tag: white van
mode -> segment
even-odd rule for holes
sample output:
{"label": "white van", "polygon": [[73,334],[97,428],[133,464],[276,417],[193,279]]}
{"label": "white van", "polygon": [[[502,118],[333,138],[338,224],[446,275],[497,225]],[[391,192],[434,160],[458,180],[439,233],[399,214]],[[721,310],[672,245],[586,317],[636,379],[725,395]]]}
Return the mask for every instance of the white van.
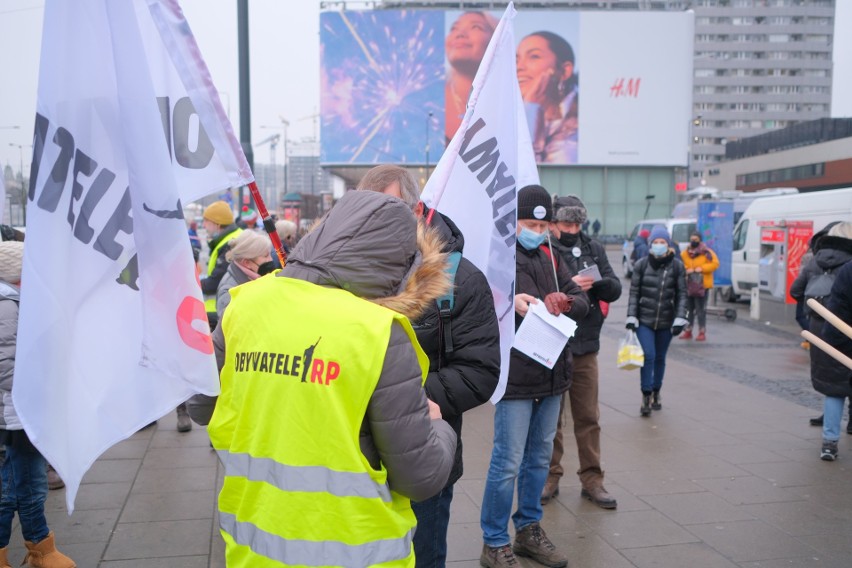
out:
{"label": "white van", "polygon": [[696,229],[696,218],[672,218],[670,219],[649,219],[638,222],[628,237],[623,246],[623,252],[622,265],[624,277],[628,278],[632,276],[633,262],[631,257],[633,250],[634,242],[640,231],[644,229],[650,232],[654,226],[660,225],[665,226],[672,238],[682,250],[686,247],[691,233]]}
{"label": "white van", "polygon": [[788,221],[812,221],[814,234],[833,221],[852,221],[852,188],[839,189],[757,199],[750,204],[735,227],[733,235],[732,274],[732,286],[729,293],[724,294],[725,299],[733,301],[742,295],[749,295],[751,289],[758,286],[758,270],[760,254],[760,236],[761,226],[779,225]]}

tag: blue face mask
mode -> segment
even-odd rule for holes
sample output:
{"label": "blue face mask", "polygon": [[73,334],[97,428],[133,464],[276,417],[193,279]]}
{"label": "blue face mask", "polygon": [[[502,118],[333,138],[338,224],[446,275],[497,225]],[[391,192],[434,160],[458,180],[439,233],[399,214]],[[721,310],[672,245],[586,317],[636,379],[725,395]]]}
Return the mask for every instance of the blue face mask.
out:
{"label": "blue face mask", "polygon": [[658,243],[656,244],[652,244],[650,248],[650,252],[655,256],[659,257],[663,256],[667,253],[668,249],[668,244],[662,244]]}
{"label": "blue face mask", "polygon": [[546,237],[545,233],[537,233],[526,228],[522,228],[520,233],[518,236],[518,241],[521,245],[523,247],[528,250],[533,250],[538,248],[545,241]]}

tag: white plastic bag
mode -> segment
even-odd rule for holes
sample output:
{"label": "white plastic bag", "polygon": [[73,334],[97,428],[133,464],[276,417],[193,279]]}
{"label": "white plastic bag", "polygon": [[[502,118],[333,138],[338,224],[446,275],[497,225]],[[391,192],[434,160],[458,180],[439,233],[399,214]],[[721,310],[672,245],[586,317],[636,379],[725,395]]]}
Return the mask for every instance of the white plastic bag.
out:
{"label": "white plastic bag", "polygon": [[636,334],[633,330],[628,330],[624,338],[619,342],[619,346],[617,354],[617,365],[619,369],[628,370],[632,370],[637,368],[641,368],[644,364],[644,353],[640,343]]}

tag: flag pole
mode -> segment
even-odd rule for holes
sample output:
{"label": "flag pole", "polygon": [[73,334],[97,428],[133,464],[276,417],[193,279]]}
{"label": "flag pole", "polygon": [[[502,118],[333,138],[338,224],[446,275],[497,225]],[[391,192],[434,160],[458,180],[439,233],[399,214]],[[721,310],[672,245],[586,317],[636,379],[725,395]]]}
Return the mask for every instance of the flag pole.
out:
{"label": "flag pole", "polygon": [[248,185],[248,187],[257,207],[259,213],[262,219],[264,228],[273,244],[273,247],[278,257],[282,268],[286,265],[286,258],[280,238],[276,230],[274,221],[270,215],[260,194],[259,190],[255,181],[251,181]]}

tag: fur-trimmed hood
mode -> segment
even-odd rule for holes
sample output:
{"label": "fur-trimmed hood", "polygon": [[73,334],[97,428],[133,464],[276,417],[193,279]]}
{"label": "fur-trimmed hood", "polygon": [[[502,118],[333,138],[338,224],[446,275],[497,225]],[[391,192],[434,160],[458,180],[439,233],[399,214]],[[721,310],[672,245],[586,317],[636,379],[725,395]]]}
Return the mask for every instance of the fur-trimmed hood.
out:
{"label": "fur-trimmed hood", "polygon": [[372,191],[351,191],[346,193],[314,229],[301,240],[291,253],[280,276],[301,279],[320,285],[340,288],[402,314],[413,320],[418,319],[433,302],[450,289],[446,255],[441,252],[443,244],[438,234],[417,221],[408,206],[399,199]]}

